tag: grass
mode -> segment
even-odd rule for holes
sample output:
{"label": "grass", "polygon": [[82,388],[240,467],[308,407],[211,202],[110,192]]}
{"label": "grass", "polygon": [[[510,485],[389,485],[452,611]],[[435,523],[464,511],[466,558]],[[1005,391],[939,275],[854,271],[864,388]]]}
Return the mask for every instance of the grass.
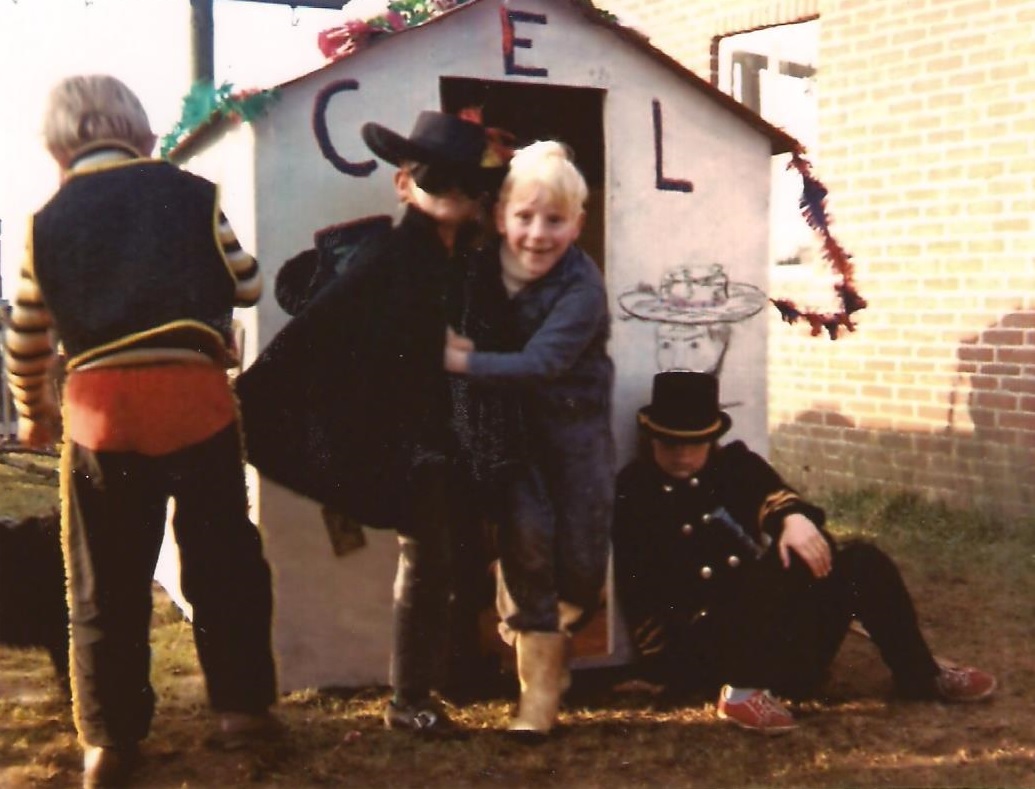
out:
{"label": "grass", "polygon": [[0,516],[18,519],[31,515],[44,513],[58,506],[57,477],[58,458],[45,455],[26,455],[16,452],[1,452],[0,457]]}
{"label": "grass", "polygon": [[[283,697],[278,712],[289,729],[284,741],[253,752],[222,752],[204,744],[211,725],[189,626],[161,593],[156,596],[153,678],[160,699],[140,783],[150,787],[291,786],[424,787],[1035,787],[1035,729],[1030,701],[1035,690],[1035,531],[1030,523],[1000,523],[977,514],[952,511],[911,496],[886,497],[874,490],[835,495],[825,501],[834,531],[841,537],[863,536],[876,541],[897,558],[915,597],[925,632],[937,653],[986,667],[998,674],[1002,688],[992,703],[964,706],[899,702],[889,698],[890,681],[871,643],[855,636],[847,640],[821,698],[798,706],[799,732],[772,740],[737,731],[715,718],[713,699],[667,700],[644,693],[619,692],[596,676],[579,674],[555,737],[540,747],[518,746],[499,733],[509,715],[510,697],[504,696],[453,709],[473,735],[464,742],[423,742],[382,729],[379,717],[388,692],[383,688],[295,692]],[[77,786],[79,757],[67,708],[50,695],[50,668],[42,653],[0,649],[0,786]],[[32,484],[10,486],[4,483],[0,514],[39,504]]]}

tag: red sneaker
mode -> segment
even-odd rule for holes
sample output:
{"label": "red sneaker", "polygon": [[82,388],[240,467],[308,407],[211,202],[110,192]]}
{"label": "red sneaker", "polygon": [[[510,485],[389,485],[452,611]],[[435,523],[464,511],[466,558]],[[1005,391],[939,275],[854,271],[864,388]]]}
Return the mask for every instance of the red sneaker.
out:
{"label": "red sneaker", "polygon": [[[725,684],[720,691],[717,712],[719,718],[729,720],[740,727],[768,735],[780,735],[798,728],[792,714],[766,690],[754,689],[737,689]],[[731,697],[736,692],[738,699],[732,702]]]}
{"label": "red sneaker", "polygon": [[943,701],[960,703],[981,701],[990,697],[997,688],[997,681],[994,676],[975,668],[955,666],[942,662],[940,666],[941,671],[934,681],[938,695]]}

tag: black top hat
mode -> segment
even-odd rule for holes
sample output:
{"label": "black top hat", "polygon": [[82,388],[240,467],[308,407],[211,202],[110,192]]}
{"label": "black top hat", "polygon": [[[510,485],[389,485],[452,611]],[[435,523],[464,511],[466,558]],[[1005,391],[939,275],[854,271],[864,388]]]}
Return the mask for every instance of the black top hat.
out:
{"label": "black top hat", "polygon": [[395,165],[408,161],[425,164],[447,165],[461,169],[482,169],[491,170],[504,169],[497,166],[483,166],[488,141],[485,128],[481,125],[446,113],[431,111],[421,111],[408,138],[374,122],[365,123],[360,131],[364,141],[377,156]]}
{"label": "black top hat", "polygon": [[651,403],[638,410],[638,423],[647,432],[660,439],[674,442],[695,443],[710,443],[728,431],[732,423],[730,416],[719,408],[718,389],[718,380],[713,374],[687,371],[669,371],[654,375]]}

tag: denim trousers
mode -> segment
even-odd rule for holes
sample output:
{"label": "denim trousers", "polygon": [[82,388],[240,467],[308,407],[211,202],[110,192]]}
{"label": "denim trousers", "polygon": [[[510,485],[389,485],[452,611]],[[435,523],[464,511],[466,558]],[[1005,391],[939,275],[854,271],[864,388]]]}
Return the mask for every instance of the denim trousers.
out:
{"label": "denim trousers", "polygon": [[131,452],[92,451],[74,443],[68,443],[64,478],[66,567],[69,581],[74,718],[82,740],[91,745],[119,746],[146,738],[154,711],[155,694],[150,681],[152,581],[164,533],[168,499],[176,501],[172,525],[180,553],[182,593],[193,608],[193,633],[211,707],[216,711],[254,713],[267,709],[277,698],[271,639],[272,592],[270,571],[263,554],[259,530],[249,521],[239,430],[232,425],[208,439],[164,456],[147,456]]}
{"label": "denim trousers", "polygon": [[501,632],[508,641],[507,630],[552,632],[561,629],[559,607],[565,603],[581,612],[575,620],[564,624],[569,633],[585,624],[600,605],[607,571],[614,495],[614,452],[610,429],[602,418],[556,427],[540,440],[533,462],[505,486],[499,520],[499,555],[507,595],[498,596],[499,614],[505,626]]}

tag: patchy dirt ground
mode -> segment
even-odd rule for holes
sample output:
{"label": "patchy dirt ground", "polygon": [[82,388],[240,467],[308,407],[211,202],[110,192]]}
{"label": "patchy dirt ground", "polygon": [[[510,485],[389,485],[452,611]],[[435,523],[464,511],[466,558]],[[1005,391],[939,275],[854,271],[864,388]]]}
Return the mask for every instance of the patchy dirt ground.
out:
{"label": "patchy dirt ground", "polygon": [[[992,702],[965,706],[890,701],[888,677],[871,643],[852,635],[839,656],[824,698],[798,707],[801,730],[787,737],[767,739],[736,730],[715,719],[712,699],[670,705],[646,695],[617,693],[586,675],[580,676],[556,739],[538,748],[519,747],[498,734],[509,712],[506,697],[457,709],[457,716],[476,731],[466,742],[424,743],[380,728],[380,710],[387,692],[379,687],[350,692],[296,693],[284,698],[279,711],[289,730],[283,742],[255,752],[224,753],[204,745],[211,723],[193,654],[189,627],[169,608],[155,634],[155,681],[161,699],[139,784],[150,787],[309,786],[399,787],[417,786],[696,787],[1035,787],[1035,713],[1030,705],[1035,682],[1033,597],[994,592],[993,578],[974,584],[962,576],[926,578],[922,572],[914,585],[924,610],[924,624],[941,652],[976,662],[999,673],[1002,689]],[[67,708],[51,694],[49,667],[42,653],[0,651],[0,786],[77,786],[79,781],[79,755]]]}
{"label": "patchy dirt ground", "polygon": [[[979,665],[998,674],[1001,690],[991,702],[964,706],[892,701],[888,676],[872,644],[857,635],[848,637],[822,698],[797,707],[801,728],[790,736],[768,739],[737,730],[716,719],[713,698],[669,703],[646,694],[616,692],[604,676],[579,673],[556,737],[540,747],[519,746],[499,733],[509,713],[509,693],[453,710],[473,734],[465,742],[422,742],[382,729],[379,716],[387,693],[384,688],[296,693],[285,696],[278,710],[288,729],[283,741],[254,751],[222,752],[204,744],[211,725],[188,625],[160,594],[156,608],[153,676],[160,702],[137,785],[148,787],[602,787],[1035,787],[1035,540],[1030,523],[1005,527],[934,518],[920,509],[873,516],[865,511],[840,519],[844,530],[876,537],[899,561],[915,597],[925,632],[938,655]],[[0,787],[70,787],[80,785],[80,756],[67,706],[53,695],[49,663],[42,652],[0,649]]]}

